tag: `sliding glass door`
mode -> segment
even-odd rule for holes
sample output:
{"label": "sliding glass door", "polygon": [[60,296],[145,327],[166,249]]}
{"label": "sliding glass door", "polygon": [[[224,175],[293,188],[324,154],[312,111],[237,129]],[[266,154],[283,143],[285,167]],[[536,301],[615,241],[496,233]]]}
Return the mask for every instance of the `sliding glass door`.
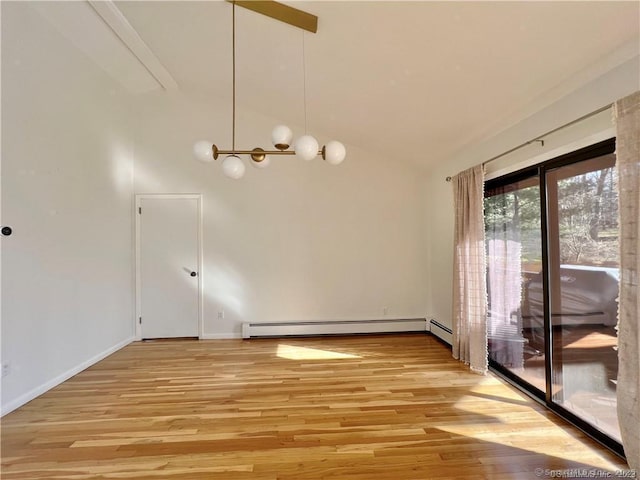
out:
{"label": "sliding glass door", "polygon": [[551,169],[546,172],[548,209],[549,267],[550,279],[549,298],[552,329],[552,400],[619,441],[620,437],[616,414],[617,338],[615,327],[617,322],[618,262],[617,192],[615,182],[615,154],[606,154],[595,158]]}
{"label": "sliding glass door", "polygon": [[620,451],[620,437],[616,414],[617,340],[615,326],[617,322],[618,262],[617,190],[615,168],[614,141],[610,140],[513,175],[487,182],[485,198],[489,307],[488,328],[489,356],[491,366],[545,402],[550,407],[616,450]]}
{"label": "sliding glass door", "polygon": [[542,273],[542,258],[540,189],[538,177],[528,172],[519,177],[487,189],[485,193],[485,219],[488,275],[487,279],[488,297],[488,347],[490,360],[500,365],[543,394],[546,387],[544,357],[544,319],[543,310],[539,308],[540,292],[532,293],[531,288],[539,283]]}

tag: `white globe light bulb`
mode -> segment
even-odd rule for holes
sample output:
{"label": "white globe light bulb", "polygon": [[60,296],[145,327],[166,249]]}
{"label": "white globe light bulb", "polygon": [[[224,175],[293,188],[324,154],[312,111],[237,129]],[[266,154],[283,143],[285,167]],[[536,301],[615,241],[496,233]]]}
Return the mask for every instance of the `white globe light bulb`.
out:
{"label": "white globe light bulb", "polygon": [[284,125],[279,125],[273,128],[272,135],[272,144],[280,150],[286,150],[291,144],[293,134],[290,128]]}
{"label": "white globe light bulb", "polygon": [[309,135],[304,135],[296,140],[294,147],[295,153],[297,157],[307,161],[309,161],[316,157],[318,153],[318,148],[319,148],[317,140],[313,137]]}
{"label": "white globe light bulb", "polygon": [[204,163],[211,163],[214,159],[213,157],[212,142],[204,140],[201,140],[194,143],[193,152],[195,158],[200,161]]}
{"label": "white globe light bulb", "polygon": [[222,165],[223,173],[228,177],[234,179],[238,179],[242,178],[245,172],[245,165],[239,157],[235,155],[229,155],[223,160]]}
{"label": "white globe light bulb", "polygon": [[343,162],[346,156],[346,149],[344,145],[340,142],[336,141],[330,141],[325,145],[324,150],[324,158],[329,164],[334,165],[338,165]]}

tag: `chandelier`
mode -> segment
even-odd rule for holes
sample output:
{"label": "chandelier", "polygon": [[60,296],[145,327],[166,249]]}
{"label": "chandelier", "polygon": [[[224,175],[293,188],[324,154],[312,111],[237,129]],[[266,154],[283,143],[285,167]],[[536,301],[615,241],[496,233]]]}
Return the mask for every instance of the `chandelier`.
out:
{"label": "chandelier", "polygon": [[[245,175],[245,164],[239,155],[248,155],[252,165],[258,168],[263,168],[269,165],[270,161],[269,156],[286,155],[294,155],[302,160],[309,161],[319,156],[329,164],[336,165],[342,163],[346,156],[346,150],[344,145],[337,141],[331,141],[320,147],[318,142],[313,136],[306,134],[293,141],[293,135],[291,129],[284,125],[278,125],[272,130],[271,139],[275,150],[267,150],[257,147],[250,150],[242,149],[236,149],[235,141],[236,121],[236,55],[235,12],[236,0],[232,2],[232,68],[233,72],[232,111],[232,144],[230,150],[221,149],[211,142],[206,140],[197,141],[194,145],[193,152],[196,158],[205,163],[209,163],[218,159],[220,155],[227,155],[222,161],[222,171],[228,178],[239,179]],[[305,108],[305,131],[306,129],[306,74],[304,62],[304,36],[303,38],[303,61]],[[308,16],[310,15],[275,2],[255,2],[255,4],[262,3],[268,3],[278,8],[285,7]],[[241,2],[245,6],[253,2]],[[272,16],[271,14],[264,12],[259,12]],[[273,16],[284,21],[289,21]]]}

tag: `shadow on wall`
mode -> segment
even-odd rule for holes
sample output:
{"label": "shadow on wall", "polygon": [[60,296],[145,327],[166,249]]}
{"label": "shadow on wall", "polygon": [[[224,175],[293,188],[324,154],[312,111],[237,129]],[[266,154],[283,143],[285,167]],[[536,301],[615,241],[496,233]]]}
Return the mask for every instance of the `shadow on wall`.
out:
{"label": "shadow on wall", "polygon": [[219,309],[229,311],[237,317],[242,318],[247,314],[247,284],[243,276],[239,273],[237,269],[227,262],[219,261],[204,264],[203,280],[204,284],[203,293],[204,297],[212,303],[219,306]]}

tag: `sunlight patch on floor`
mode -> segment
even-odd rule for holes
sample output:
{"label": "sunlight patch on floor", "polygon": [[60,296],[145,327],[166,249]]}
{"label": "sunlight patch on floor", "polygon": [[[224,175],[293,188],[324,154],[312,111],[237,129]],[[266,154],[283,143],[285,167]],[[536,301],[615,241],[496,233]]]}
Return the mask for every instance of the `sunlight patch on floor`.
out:
{"label": "sunlight patch on floor", "polygon": [[[495,423],[483,425],[438,425],[438,429],[452,434],[476,439],[523,450],[536,454],[544,455],[550,457],[560,458],[570,461],[575,460],[576,451],[574,447],[566,448],[573,442],[579,442],[567,433],[559,432],[557,426],[551,425],[546,429],[537,429],[534,435],[531,430],[502,423],[502,427],[498,427]],[[615,466],[585,445],[584,453],[581,457],[581,463],[596,468],[615,469]],[[509,435],[496,435],[495,428],[510,429]],[[562,450],[566,449],[566,455]]]}
{"label": "sunlight patch on floor", "polygon": [[[487,407],[479,404],[478,399],[471,395],[463,395],[455,405],[457,409],[486,416],[486,421],[481,419],[476,422],[463,424],[458,423],[450,424],[439,424],[438,429],[455,435],[472,438],[522,450],[545,456],[564,459],[568,461],[575,460],[576,451],[574,443],[582,443],[568,432],[559,428],[550,421],[546,427],[537,427],[535,432],[527,428],[527,424],[533,422],[533,417],[544,417],[544,415],[532,408],[527,408],[524,402],[522,411],[516,414],[512,408],[504,412],[497,410],[493,413],[488,415]],[[584,452],[580,459],[583,464],[595,468],[615,470],[615,466],[592,449],[588,445],[584,445]],[[501,397],[509,403],[511,397],[494,396],[494,401]]]}
{"label": "sunlight patch on floor", "polygon": [[319,349],[282,344],[279,344],[278,346],[276,355],[281,358],[292,360],[319,360],[338,359],[361,358],[360,356],[356,355]]}
{"label": "sunlight patch on floor", "polygon": [[617,347],[618,338],[597,332],[592,332],[570,343],[563,345],[563,349],[569,349],[590,350],[596,348]]}

